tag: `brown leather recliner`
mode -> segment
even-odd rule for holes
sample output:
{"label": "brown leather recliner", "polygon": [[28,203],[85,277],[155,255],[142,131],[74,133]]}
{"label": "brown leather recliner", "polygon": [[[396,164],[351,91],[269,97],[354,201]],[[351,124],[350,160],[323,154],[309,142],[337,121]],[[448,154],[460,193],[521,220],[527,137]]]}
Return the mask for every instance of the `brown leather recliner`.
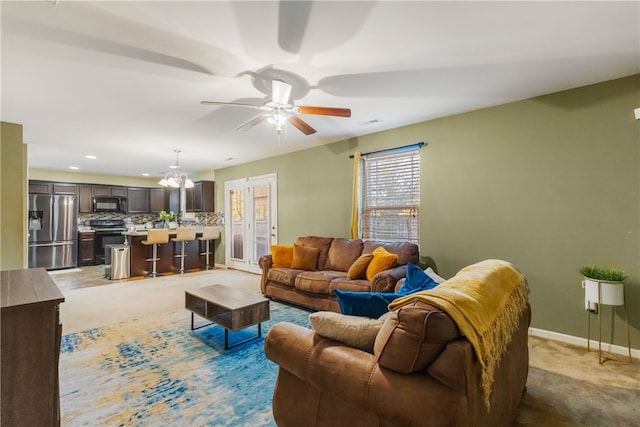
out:
{"label": "brown leather recliner", "polygon": [[265,339],[266,356],[280,366],[273,398],[273,414],[278,426],[349,426],[507,426],[512,424],[525,387],[528,373],[528,331],[531,315],[528,303],[520,318],[519,324],[495,372],[493,388],[490,397],[490,410],[485,406],[481,384],[481,368],[470,342],[460,334],[456,325],[446,313],[424,302],[416,302],[399,309],[386,320],[376,338],[373,355],[321,336],[311,330],[289,323],[280,323],[272,326]]}

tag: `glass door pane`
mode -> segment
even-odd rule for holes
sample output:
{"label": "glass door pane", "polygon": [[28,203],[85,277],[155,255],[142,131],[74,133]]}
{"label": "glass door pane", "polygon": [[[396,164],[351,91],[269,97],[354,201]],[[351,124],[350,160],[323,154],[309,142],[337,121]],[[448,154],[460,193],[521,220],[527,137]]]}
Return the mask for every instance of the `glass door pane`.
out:
{"label": "glass door pane", "polygon": [[245,228],[244,225],[244,210],[243,189],[230,189],[229,194],[230,205],[229,209],[231,213],[230,218],[230,223],[231,239],[230,241],[231,249],[230,253],[232,258],[236,260],[244,260],[244,242],[245,238],[244,233]]}
{"label": "glass door pane", "polygon": [[270,220],[270,184],[264,184],[262,185],[257,185],[253,187],[253,200],[254,224],[253,228],[254,232],[254,242],[253,261],[256,265],[260,257],[270,252],[270,231],[271,227]]}

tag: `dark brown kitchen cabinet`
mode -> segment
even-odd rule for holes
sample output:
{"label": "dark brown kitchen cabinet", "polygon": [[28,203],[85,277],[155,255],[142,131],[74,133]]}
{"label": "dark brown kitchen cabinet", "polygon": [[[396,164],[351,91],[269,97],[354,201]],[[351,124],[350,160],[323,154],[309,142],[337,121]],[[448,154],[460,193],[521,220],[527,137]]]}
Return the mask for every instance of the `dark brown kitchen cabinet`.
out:
{"label": "dark brown kitchen cabinet", "polygon": [[51,194],[52,190],[52,183],[50,182],[34,180],[29,180],[29,184],[28,186],[30,194]]}
{"label": "dark brown kitchen cabinet", "polygon": [[91,265],[95,265],[95,232],[79,232],[78,257],[78,264],[81,266]]}
{"label": "dark brown kitchen cabinet", "polygon": [[[189,195],[187,192],[186,202],[187,200],[187,211],[200,212],[214,212],[214,181],[200,181],[195,183],[192,189],[192,199],[191,204],[189,204]],[[188,208],[191,206],[191,209]]]}
{"label": "dark brown kitchen cabinet", "polygon": [[91,213],[93,208],[92,198],[93,199],[92,185],[78,185],[79,203],[79,213]]}
{"label": "dark brown kitchen cabinet", "polygon": [[3,271],[0,274],[0,357],[2,361],[0,371],[0,426],[60,426],[60,406],[58,369],[62,330],[59,314],[59,307],[65,298],[44,268]]}
{"label": "dark brown kitchen cabinet", "polygon": [[[194,183],[194,188],[185,189],[185,208],[187,212],[214,212],[214,199],[213,195],[214,189],[214,181],[199,181]],[[180,201],[179,197],[180,191],[178,188],[171,188],[169,191],[169,210],[176,212],[176,213],[180,211]]]}
{"label": "dark brown kitchen cabinet", "polygon": [[127,187],[114,186],[98,185],[93,185],[93,196],[110,196],[127,197]]}
{"label": "dark brown kitchen cabinet", "polygon": [[53,194],[58,195],[78,195],[78,185],[75,184],[54,182],[52,186],[53,188]]}
{"label": "dark brown kitchen cabinet", "polygon": [[165,210],[169,210],[168,197],[168,191],[163,188],[150,188],[149,191],[149,200],[150,212],[156,213]]}
{"label": "dark brown kitchen cabinet", "polygon": [[150,211],[150,194],[148,188],[128,188],[127,195],[128,213],[146,213]]}

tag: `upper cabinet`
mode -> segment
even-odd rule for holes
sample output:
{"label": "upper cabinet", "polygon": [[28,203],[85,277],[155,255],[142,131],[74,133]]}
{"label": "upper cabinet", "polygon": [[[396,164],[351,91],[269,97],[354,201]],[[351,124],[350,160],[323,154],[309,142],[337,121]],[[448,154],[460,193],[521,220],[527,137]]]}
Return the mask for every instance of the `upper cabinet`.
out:
{"label": "upper cabinet", "polygon": [[169,210],[168,191],[163,188],[150,188],[149,191],[149,198],[150,212],[155,213],[165,210]]}
{"label": "upper cabinet", "polygon": [[[185,189],[185,207],[187,212],[214,212],[214,181],[199,181],[194,183],[194,188]],[[169,210],[176,212],[180,212],[180,198],[179,200],[180,190],[177,188],[171,188],[169,191]]]}
{"label": "upper cabinet", "polygon": [[114,186],[98,185],[93,185],[93,196],[110,196],[127,197],[127,187]]}
{"label": "upper cabinet", "polygon": [[39,194],[62,195],[77,195],[78,191],[78,185],[71,183],[65,183],[42,181],[34,180],[30,180],[28,188],[30,194]]}
{"label": "upper cabinet", "polygon": [[[126,187],[90,184],[80,184],[29,180],[29,194],[51,194],[78,195],[79,213],[93,213],[93,197],[98,196],[127,197],[128,213],[156,213],[164,210],[178,213],[180,209],[180,188],[160,188]],[[194,183],[194,187],[185,190],[186,212],[214,212],[214,181],[199,181]]]}
{"label": "upper cabinet", "polygon": [[145,213],[150,212],[150,188],[128,188],[127,196],[128,208],[128,213]]}

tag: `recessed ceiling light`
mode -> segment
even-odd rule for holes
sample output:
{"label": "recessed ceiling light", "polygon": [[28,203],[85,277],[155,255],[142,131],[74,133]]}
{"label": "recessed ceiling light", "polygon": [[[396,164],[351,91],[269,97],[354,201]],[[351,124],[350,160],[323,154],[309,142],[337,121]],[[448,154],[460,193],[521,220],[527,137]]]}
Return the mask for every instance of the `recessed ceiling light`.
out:
{"label": "recessed ceiling light", "polygon": [[69,166],[69,169],[76,170],[80,169],[76,166]]}
{"label": "recessed ceiling light", "polygon": [[177,167],[177,165],[170,165],[169,168],[174,169],[178,168]]}
{"label": "recessed ceiling light", "polygon": [[150,176],[150,174],[148,173],[142,173],[142,176]]}
{"label": "recessed ceiling light", "polygon": [[88,159],[96,159],[97,157],[93,155],[86,155],[85,157]]}

